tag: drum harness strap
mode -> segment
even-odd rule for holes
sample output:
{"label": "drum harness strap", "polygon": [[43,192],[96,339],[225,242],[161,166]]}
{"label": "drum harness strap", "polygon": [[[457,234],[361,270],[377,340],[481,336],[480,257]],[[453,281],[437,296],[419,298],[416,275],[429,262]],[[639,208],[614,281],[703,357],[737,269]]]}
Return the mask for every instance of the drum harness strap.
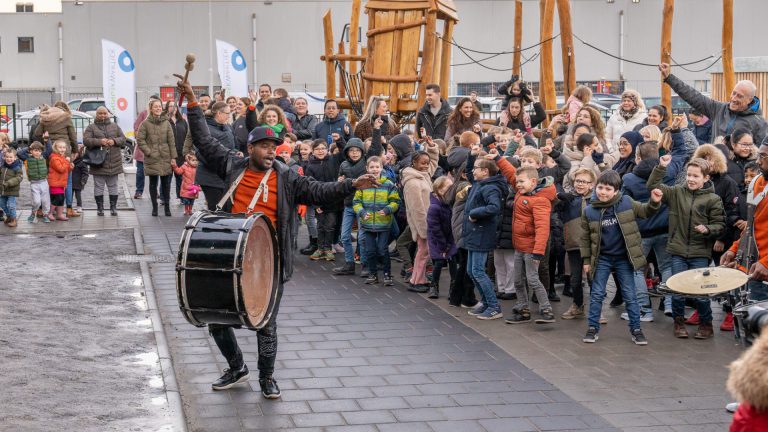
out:
{"label": "drum harness strap", "polygon": [[[267,170],[246,210],[246,214],[250,215],[255,207],[260,197],[263,194],[262,200],[265,204],[268,200],[268,195],[269,191],[267,182],[273,170],[271,167],[269,170]],[[226,193],[216,206],[216,212],[220,212],[228,200],[232,198],[235,191],[239,184],[245,176],[246,170],[244,170],[232,184]],[[232,201],[234,203],[233,198]]]}

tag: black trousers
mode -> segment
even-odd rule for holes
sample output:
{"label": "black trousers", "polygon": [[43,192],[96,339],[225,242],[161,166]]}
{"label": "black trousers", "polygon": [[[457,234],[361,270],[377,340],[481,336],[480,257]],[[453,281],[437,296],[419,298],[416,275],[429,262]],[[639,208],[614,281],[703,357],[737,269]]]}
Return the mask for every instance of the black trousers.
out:
{"label": "black trousers", "polygon": [[224,188],[213,187],[201,185],[201,188],[204,194],[206,201],[207,207],[209,211],[215,211],[216,206],[223,196],[225,192]]}
{"label": "black trousers", "polygon": [[157,202],[158,192],[158,179],[160,184],[160,197],[167,203],[169,202],[171,175],[163,176],[159,176],[153,175],[149,176],[150,184],[150,196],[153,203]]}
{"label": "black trousers", "polygon": [[[259,370],[259,378],[265,378],[273,375],[278,343],[276,323],[272,320],[269,324],[261,329],[257,330],[258,360],[257,366]],[[236,370],[242,368],[244,363],[243,356],[236,339],[233,326],[225,325],[209,324],[209,333],[213,338],[221,352],[227,361],[230,369]]]}
{"label": "black trousers", "polygon": [[584,302],[583,266],[583,262],[579,249],[567,251],[567,255],[570,268],[570,286],[572,291],[574,304],[578,306],[583,306]]}
{"label": "black trousers", "polygon": [[468,254],[467,249],[459,248],[457,254],[453,257],[457,265],[455,277],[452,281],[449,291],[449,304],[457,306],[461,304],[470,305],[475,305],[477,301],[474,290],[474,284],[471,279],[467,268]]}
{"label": "black trousers", "polygon": [[318,247],[322,250],[330,250],[333,244],[338,216],[337,212],[330,211],[326,212],[325,211],[321,213],[316,213],[318,237]]}

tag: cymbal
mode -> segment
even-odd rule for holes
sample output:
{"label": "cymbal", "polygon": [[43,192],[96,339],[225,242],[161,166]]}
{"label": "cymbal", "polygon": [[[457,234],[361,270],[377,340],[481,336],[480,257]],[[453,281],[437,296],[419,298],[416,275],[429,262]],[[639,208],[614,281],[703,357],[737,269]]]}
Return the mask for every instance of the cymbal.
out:
{"label": "cymbal", "polygon": [[747,274],[739,270],[725,267],[710,267],[698,269],[688,270],[674,275],[667,280],[666,284],[669,289],[677,293],[684,295],[711,295],[723,293],[737,288],[747,283],[748,279]]}

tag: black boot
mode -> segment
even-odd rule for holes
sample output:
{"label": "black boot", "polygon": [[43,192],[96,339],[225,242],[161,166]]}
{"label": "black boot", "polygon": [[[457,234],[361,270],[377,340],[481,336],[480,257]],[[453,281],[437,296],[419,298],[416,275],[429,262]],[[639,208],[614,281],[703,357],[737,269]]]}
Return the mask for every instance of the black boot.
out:
{"label": "black boot", "polygon": [[152,204],[152,216],[158,216],[158,205],[157,201],[153,201]]}
{"label": "black boot", "polygon": [[166,202],[164,205],[164,212],[165,216],[169,217],[172,216],[170,208],[170,204],[166,201]]}
{"label": "black boot", "polygon": [[355,273],[355,263],[353,262],[345,262],[344,265],[332,269],[334,275],[354,275]]}
{"label": "black boot", "polygon": [[[110,211],[111,216],[117,216],[117,205],[118,195],[109,195]],[[102,199],[103,201],[103,197],[101,197]],[[103,211],[102,214],[103,216]]]}
{"label": "black boot", "polygon": [[104,197],[102,196],[95,196],[95,199],[97,207],[97,215],[100,216],[104,216]]}
{"label": "black boot", "polygon": [[573,297],[572,288],[571,290],[570,281],[570,276],[566,277],[564,277],[564,279],[563,296],[572,297]]}
{"label": "black boot", "polygon": [[430,286],[427,297],[430,299],[437,299],[439,296],[439,283],[433,281]]}
{"label": "black boot", "polygon": [[311,255],[316,251],[318,246],[317,243],[317,238],[315,237],[310,237],[310,243],[304,248],[299,251],[303,255]]}
{"label": "black boot", "polygon": [[551,302],[560,302],[561,300],[554,287],[551,287],[548,291],[548,300]]}

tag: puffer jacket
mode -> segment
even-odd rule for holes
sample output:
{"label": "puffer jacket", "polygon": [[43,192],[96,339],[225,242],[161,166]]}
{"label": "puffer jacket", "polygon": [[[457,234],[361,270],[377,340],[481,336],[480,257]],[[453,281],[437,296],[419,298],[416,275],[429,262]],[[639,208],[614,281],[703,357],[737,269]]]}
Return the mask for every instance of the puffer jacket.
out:
{"label": "puffer jacket", "polygon": [[[326,139],[328,135],[335,133],[339,134],[340,138],[339,140],[341,144],[344,144],[353,137],[353,130],[343,113],[340,113],[333,119],[324,118],[322,122],[318,122],[314,129],[313,139]],[[349,129],[349,134],[345,133],[344,128],[345,126]]]}
{"label": "puffer jacket", "polygon": [[[236,147],[234,135],[230,126],[217,123],[214,118],[210,116],[206,116],[205,118],[211,137],[228,150],[234,152],[239,150]],[[195,180],[198,185],[224,189],[224,182],[211,170],[207,169],[207,162],[199,152],[195,152],[199,162]],[[188,133],[185,141],[183,154],[185,155],[195,150],[191,137]],[[252,114],[250,109],[248,115]]]}
{"label": "puffer jacket", "polygon": [[445,203],[451,207],[451,232],[458,248],[463,248],[463,241],[462,230],[464,218],[464,211],[466,204],[466,199],[471,188],[471,184],[464,180],[456,180],[448,190],[445,195]]}
{"label": "puffer jacket", "polygon": [[453,236],[451,226],[451,207],[433,193],[430,197],[430,205],[427,216],[428,234],[427,240],[430,257],[432,259],[450,259],[456,254],[457,248]]}
{"label": "puffer jacket", "polygon": [[198,193],[191,190],[191,186],[195,185],[195,178],[197,167],[194,167],[185,162],[182,166],[176,166],[172,167],[175,174],[182,176],[182,181],[180,189],[180,196],[184,198],[193,199],[198,199]]}
{"label": "puffer jacket", "polygon": [[413,240],[417,241],[418,238],[427,239],[427,214],[430,203],[430,194],[432,191],[432,183],[431,179],[437,167],[438,157],[438,150],[436,146],[426,148],[430,158],[428,170],[426,172],[418,171],[412,167],[408,167],[402,170],[400,175],[402,184],[408,224],[410,226]]}
{"label": "puffer jacket", "polygon": [[560,193],[558,197],[557,209],[563,222],[564,240],[564,246],[566,251],[579,250],[582,236],[581,225],[581,217],[584,210],[591,200],[591,194],[587,197],[565,193]]}
{"label": "puffer jacket", "polygon": [[632,131],[635,127],[643,122],[647,116],[646,111],[640,109],[629,119],[624,119],[618,110],[611,115],[606,125],[605,134],[606,143],[608,148],[608,153],[618,152],[618,145],[622,134],[629,131]]}
{"label": "puffer jacket", "polygon": [[296,119],[298,120],[292,124],[294,132],[299,140],[306,140],[313,139],[313,134],[318,123],[318,119],[313,115],[307,113],[302,117]]}
{"label": "puffer jacket", "polygon": [[[462,229],[464,240],[464,248],[469,251],[480,252],[489,252],[496,248],[497,241],[496,236],[503,203],[505,201],[508,190],[507,181],[500,173],[479,181],[474,181],[471,175],[471,165],[468,159],[467,178],[473,184],[469,192],[464,210],[464,223]],[[471,163],[474,163],[473,157],[470,156]]]}
{"label": "puffer jacket", "polygon": [[174,135],[176,151],[177,153],[176,162],[178,166],[182,166],[185,161],[184,156],[184,146],[188,132],[188,125],[187,121],[181,118],[174,122],[170,122],[171,127]]}
{"label": "puffer jacket", "polygon": [[433,115],[429,104],[425,102],[424,106],[418,111],[416,118],[416,123],[415,132],[419,138],[425,138],[421,136],[421,128],[424,128],[426,135],[435,138],[443,138],[446,134],[447,124],[447,120],[450,115],[452,110],[447,101],[441,99],[441,106],[437,114],[438,115]]}
{"label": "puffer jacket", "polygon": [[9,165],[3,160],[2,165],[0,165],[0,196],[10,196],[19,197],[20,185],[23,178],[23,165],[20,159],[16,159],[13,163]]}
{"label": "puffer jacket", "polygon": [[513,242],[515,250],[524,253],[531,253],[542,259],[545,253],[550,233],[551,214],[552,204],[556,197],[556,190],[552,177],[540,178],[539,183],[531,193],[527,194],[516,193],[513,214]]}
{"label": "puffer jacket", "polygon": [[516,179],[516,169],[511,162],[509,157],[503,157],[499,154],[495,160],[499,169],[500,174],[506,178],[508,185],[508,189],[506,197],[504,201],[500,220],[498,225],[497,240],[497,249],[514,249],[513,238],[513,216]]}
{"label": "puffer jacket", "polygon": [[705,96],[672,74],[664,80],[678,95],[695,109],[712,120],[712,139],[721,136],[726,136],[738,129],[745,129],[751,131],[756,143],[761,143],[768,133],[768,124],[762,115],[760,99],[755,96],[745,111],[737,112],[731,111],[728,102],[719,102]]}
{"label": "puffer jacket", "polygon": [[599,201],[593,192],[590,203],[583,211],[581,219],[581,231],[580,252],[584,264],[590,265],[590,277],[594,276],[597,260],[600,255],[602,226],[601,221],[607,208],[612,207],[618,221],[627,251],[627,255],[635,270],[642,268],[647,263],[642,248],[640,231],[636,222],[636,218],[647,218],[658,210],[660,204],[650,201],[646,203],[639,203],[618,191],[611,200],[605,202]]}
{"label": "puffer jacket", "polygon": [[78,149],[77,134],[72,122],[72,116],[70,112],[57,107],[51,107],[44,105],[40,111],[40,120],[33,134],[33,141],[45,142],[42,137],[44,132],[48,132],[51,142],[62,141],[68,143],[67,156],[69,156],[72,152],[76,153]]}
{"label": "puffer jacket", "polygon": [[[277,230],[278,250],[291,252],[293,241],[292,233],[297,224],[296,209],[298,204],[313,205],[328,202],[339,201],[354,190],[351,180],[323,183],[301,175],[276,159],[273,165],[274,171],[277,175]],[[199,106],[194,105],[188,109],[188,118],[192,140],[199,153],[206,158],[212,171],[225,181],[226,189],[232,184],[249,165],[249,157],[239,157],[234,153],[224,148],[212,139]],[[294,253],[280,253],[279,257],[280,263],[280,283],[278,287],[278,302],[282,292],[282,282],[288,281],[292,277]],[[223,211],[231,210],[231,201],[228,202]]]}
{"label": "puffer jacket", "polygon": [[[354,194],[353,204],[352,209],[358,217],[358,222],[364,231],[380,232],[388,232],[394,220],[394,215],[399,208],[400,200],[399,194],[395,185],[385,177],[380,177],[378,187],[361,190],[357,190]],[[378,211],[384,211],[385,215],[380,215]]]}
{"label": "puffer jacket", "polygon": [[73,161],[74,168],[72,172],[72,189],[82,191],[87,183],[89,176],[89,165],[87,165],[82,157],[79,157]]}
{"label": "puffer jacket", "polygon": [[[344,156],[344,160],[339,167],[339,176],[343,176],[344,178],[355,179],[366,173],[366,162],[368,157],[375,155],[377,151],[380,155],[382,147],[380,143],[377,145],[372,144],[366,154],[363,142],[356,137],[349,140],[346,145],[343,152]],[[349,151],[353,148],[360,149],[361,157],[357,161],[353,161],[349,155]],[[354,195],[353,194],[344,199],[344,205],[351,208]]]}
{"label": "puffer jacket", "polygon": [[247,153],[247,140],[249,132],[250,132],[246,124],[246,116],[242,116],[233,121],[232,127],[234,138],[237,150],[245,154]]}
{"label": "puffer jacket", "polygon": [[150,114],[147,118],[141,125],[137,134],[137,142],[144,155],[144,172],[146,176],[166,176],[172,174],[171,163],[171,159],[175,159],[177,156],[175,144],[175,140],[171,126],[164,114],[158,117]]}
{"label": "puffer jacket", "polygon": [[[658,187],[664,194],[662,201],[669,206],[669,238],[666,250],[671,254],[689,258],[699,257],[710,258],[715,241],[722,235],[725,228],[725,215],[723,205],[720,197],[714,193],[714,186],[710,180],[700,190],[692,191],[686,186],[667,186],[661,182],[666,174],[666,168],[659,165],[654,169],[647,182],[649,191]],[[705,225],[708,229],[708,234],[701,234],[693,229],[699,225]]]}
{"label": "puffer jacket", "polygon": [[68,177],[71,170],[70,163],[66,159],[66,157],[54,152],[49,159],[49,168],[48,183],[51,188],[58,187],[65,188],[67,187]]}
{"label": "puffer jacket", "polygon": [[39,159],[32,157],[29,152],[29,147],[25,147],[17,151],[17,157],[24,162],[29,182],[47,179],[49,170],[48,165],[48,159],[52,153],[52,143],[50,140],[46,142],[44,151]]}
{"label": "puffer jacket", "polygon": [[83,133],[83,141],[87,149],[94,149],[102,147],[101,139],[113,139],[116,145],[103,147],[107,152],[104,164],[98,167],[94,166],[90,167],[90,172],[92,175],[109,176],[118,175],[123,173],[123,163],[121,149],[125,146],[126,138],[120,127],[109,119],[103,122],[97,121],[89,125]]}

